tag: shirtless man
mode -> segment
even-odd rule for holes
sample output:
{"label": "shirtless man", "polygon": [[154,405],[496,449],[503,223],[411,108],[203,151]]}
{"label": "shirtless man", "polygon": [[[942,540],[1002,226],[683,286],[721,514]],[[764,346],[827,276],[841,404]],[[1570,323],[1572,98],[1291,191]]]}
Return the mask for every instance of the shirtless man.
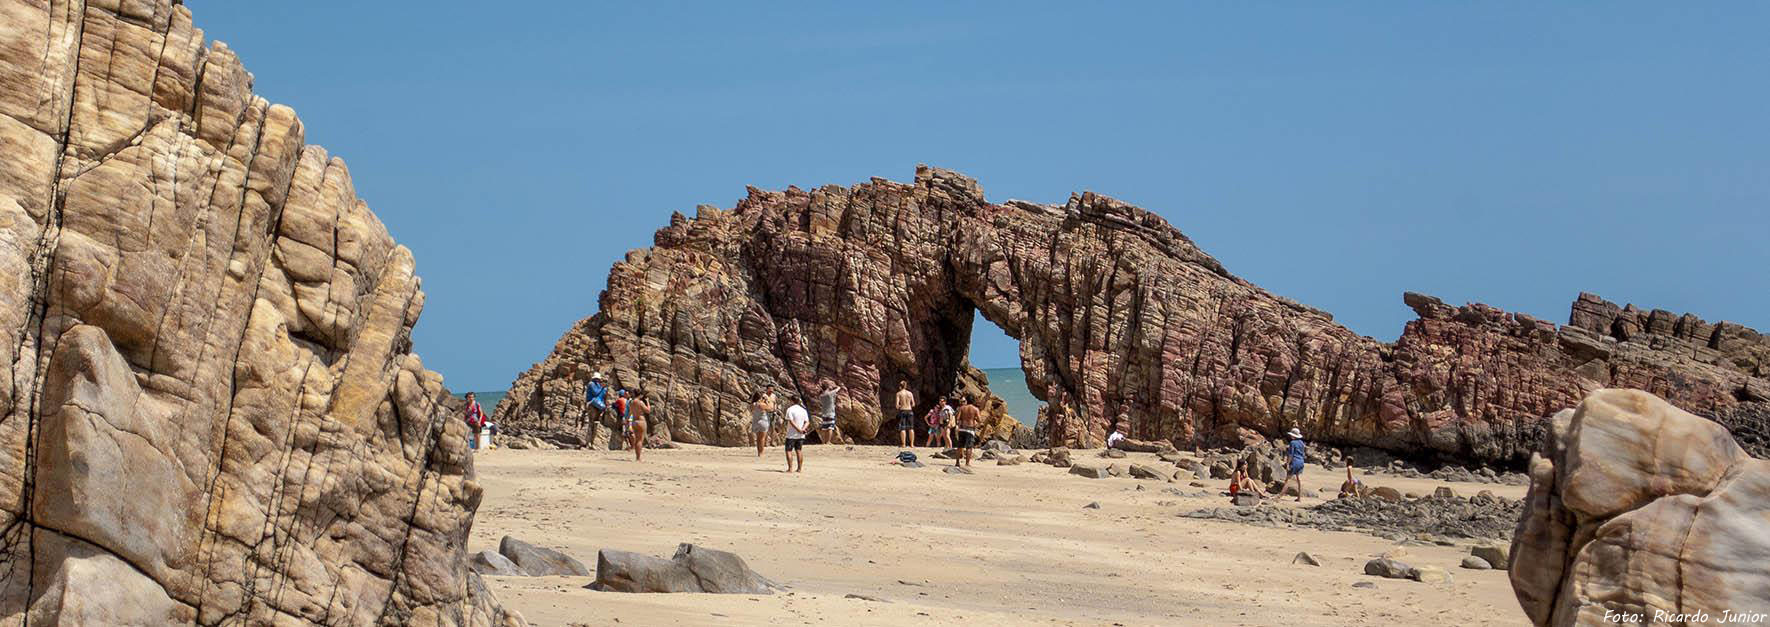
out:
{"label": "shirtless man", "polygon": [[905,448],[913,447],[915,431],[915,424],[913,410],[915,402],[914,395],[908,388],[908,380],[900,381],[900,387],[895,397],[895,405],[898,431],[900,436],[900,447]]}
{"label": "shirtless man", "polygon": [[978,430],[981,425],[981,411],[974,405],[975,400],[968,395],[956,414],[956,421],[958,432],[956,445],[960,453],[955,459],[955,466],[959,466],[962,460],[964,466],[970,467],[972,459],[972,448],[978,444]]}

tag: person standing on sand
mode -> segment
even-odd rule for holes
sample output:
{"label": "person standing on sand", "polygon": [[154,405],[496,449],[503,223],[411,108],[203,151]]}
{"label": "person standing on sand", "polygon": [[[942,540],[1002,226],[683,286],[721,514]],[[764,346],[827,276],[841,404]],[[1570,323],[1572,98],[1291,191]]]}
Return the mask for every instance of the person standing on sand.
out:
{"label": "person standing on sand", "polygon": [[632,400],[628,404],[628,409],[630,416],[628,431],[629,435],[629,444],[635,455],[635,462],[642,461],[642,455],[648,424],[646,419],[650,411],[645,390],[636,390]]}
{"label": "person standing on sand", "polygon": [[470,449],[477,449],[480,433],[487,423],[487,418],[476,398],[475,393],[469,391],[465,396],[466,405],[465,412],[465,420],[471,431],[469,441]]}
{"label": "person standing on sand", "polygon": [[764,454],[765,445],[772,425],[772,417],[775,407],[775,396],[771,388],[764,387],[753,395],[751,403],[751,431],[756,447],[758,458]]}
{"label": "person standing on sand", "polygon": [[897,426],[900,437],[900,447],[905,448],[912,448],[914,444],[914,433],[915,429],[913,411],[915,401],[913,393],[908,389],[908,380],[900,380],[900,388],[895,397],[895,407],[897,411]]}
{"label": "person standing on sand", "polygon": [[603,380],[603,373],[595,372],[586,388],[586,398],[587,406],[585,415],[581,416],[575,424],[575,428],[586,428],[591,421],[599,422],[604,418],[608,410],[607,401],[607,387]]}
{"label": "person standing on sand", "polygon": [[[1289,487],[1294,480],[1296,488],[1296,501],[1300,503],[1302,494],[1301,475],[1304,469],[1305,459],[1305,445],[1302,434],[1298,428],[1293,427],[1287,434],[1290,439],[1288,446],[1288,452],[1289,462],[1287,468],[1287,477],[1285,481],[1285,487]],[[1281,488],[1279,495],[1282,496],[1284,488]]]}
{"label": "person standing on sand", "polygon": [[614,441],[615,450],[619,450],[620,445],[625,442],[628,437],[627,422],[629,406],[626,389],[617,390],[614,400],[610,402],[610,409],[621,430],[619,439],[610,438]]}
{"label": "person standing on sand", "polygon": [[934,447],[938,439],[938,433],[944,426],[944,417],[941,411],[947,407],[947,398],[942,396],[924,417],[923,421],[926,429],[925,447]]}
{"label": "person standing on sand", "polygon": [[[803,472],[803,448],[806,437],[811,428],[811,422],[807,410],[793,398],[788,398],[794,401],[784,413],[785,433],[784,447],[787,463],[787,472]],[[795,457],[797,457],[798,469],[793,468]]]}
{"label": "person standing on sand", "polygon": [[820,432],[820,441],[825,444],[832,444],[836,442],[836,431],[837,427],[836,410],[838,396],[843,388],[832,381],[826,379],[822,385],[822,392],[817,398],[821,421],[819,428]]}
{"label": "person standing on sand", "polygon": [[980,425],[981,412],[974,404],[975,400],[968,395],[956,413],[958,431],[957,435],[959,454],[955,459],[955,466],[960,465],[961,460],[964,466],[970,467],[972,459],[972,448],[978,444],[977,430]]}
{"label": "person standing on sand", "polygon": [[943,448],[954,448],[953,436],[956,426],[956,408],[959,402],[959,398],[956,392],[941,406],[941,425],[940,432]]}

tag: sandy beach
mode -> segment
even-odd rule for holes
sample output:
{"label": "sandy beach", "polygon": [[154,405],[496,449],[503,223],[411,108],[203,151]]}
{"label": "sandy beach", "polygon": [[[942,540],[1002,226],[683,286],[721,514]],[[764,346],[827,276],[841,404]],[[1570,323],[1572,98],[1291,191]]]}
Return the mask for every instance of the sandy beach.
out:
{"label": "sandy beach", "polygon": [[[788,588],[773,595],[627,594],[585,590],[592,577],[486,577],[487,583],[506,605],[537,626],[755,624],[788,625],[893,625],[961,620],[967,624],[1066,625],[1527,625],[1503,571],[1473,571],[1456,568],[1469,547],[1409,544],[1404,562],[1443,567],[1455,577],[1445,585],[1364,576],[1364,562],[1398,545],[1365,533],[1273,528],[1182,517],[1186,512],[1227,503],[1185,483],[1123,478],[1086,479],[1046,465],[999,466],[980,461],[973,476],[948,474],[920,448],[928,468],[910,469],[889,465],[894,447],[809,447],[803,474],[786,474],[778,446],[759,459],[752,449],[695,447],[648,452],[642,464],[625,452],[498,450],[480,452],[475,465],[485,493],[468,549],[494,549],[505,534],[560,550],[593,568],[599,548],[617,548],[668,557],[681,541],[737,552],[757,571]],[[1446,484],[1467,495],[1486,488],[1505,498],[1521,498],[1524,487],[1457,483],[1373,475],[1366,482],[1421,493]],[[1331,493],[1344,472],[1310,467],[1305,485]],[[1319,558],[1321,567],[1291,564],[1299,550]],[[1131,454],[1131,461],[1156,462],[1153,455]],[[1092,461],[1098,451],[1077,451],[1078,459]],[[1294,508],[1290,500],[1264,505]]]}

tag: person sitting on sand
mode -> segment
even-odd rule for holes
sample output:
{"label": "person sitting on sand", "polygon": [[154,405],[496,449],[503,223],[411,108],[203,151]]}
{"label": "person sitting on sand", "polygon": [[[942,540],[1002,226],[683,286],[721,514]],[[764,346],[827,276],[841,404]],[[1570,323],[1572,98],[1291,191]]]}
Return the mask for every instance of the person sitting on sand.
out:
{"label": "person sitting on sand", "polygon": [[821,421],[819,426],[820,436],[820,441],[825,444],[831,444],[836,442],[837,417],[837,399],[843,388],[832,381],[826,379],[822,384],[822,390],[817,398]]}
{"label": "person sitting on sand", "polygon": [[908,379],[900,381],[899,391],[895,395],[895,405],[900,444],[904,448],[913,447],[915,431],[913,409],[915,402],[914,395],[908,388]]}
{"label": "person sitting on sand", "polygon": [[1349,498],[1359,496],[1360,483],[1354,478],[1352,465],[1349,462],[1346,467],[1346,481],[1342,484],[1339,494],[1339,498]]}
{"label": "person sitting on sand", "polygon": [[776,399],[771,387],[763,387],[753,394],[751,402],[751,433],[753,437],[758,458],[764,454],[765,445],[772,427],[772,420]]}
{"label": "person sitting on sand", "polygon": [[[805,439],[811,428],[811,422],[807,410],[789,395],[788,400],[793,401],[784,413],[785,433],[784,447],[787,461],[787,472],[803,472],[803,450]],[[794,468],[795,456],[798,461],[798,469]]]}
{"label": "person sitting on sand", "polygon": [[926,432],[925,447],[934,447],[940,439],[940,433],[944,428],[944,421],[943,410],[947,408],[948,399],[943,396],[930,409],[924,417]]}
{"label": "person sitting on sand", "polygon": [[957,447],[960,453],[955,459],[955,466],[960,465],[961,460],[966,467],[971,466],[972,456],[972,448],[978,444],[978,429],[981,425],[981,411],[974,405],[975,399],[966,395],[964,402],[956,412],[957,434]]}
{"label": "person sitting on sand", "polygon": [[575,428],[586,428],[591,421],[601,422],[606,416],[608,410],[607,397],[608,391],[601,372],[595,372],[586,388],[586,411],[584,415],[580,416],[575,424]]}
{"label": "person sitting on sand", "polygon": [[1237,460],[1229,487],[1229,492],[1231,497],[1245,492],[1263,498],[1268,495],[1252,480],[1248,473],[1248,464],[1245,457]]}
{"label": "person sitting on sand", "polygon": [[[1295,481],[1296,501],[1300,502],[1303,489],[1301,483],[1301,475],[1304,469],[1306,450],[1300,429],[1293,427],[1287,434],[1290,439],[1288,446],[1288,452],[1289,462],[1287,468],[1287,477],[1285,481],[1286,489]],[[1281,488],[1280,495],[1282,495],[1285,488]]]}
{"label": "person sitting on sand", "polygon": [[629,425],[629,444],[635,455],[635,462],[642,461],[642,455],[648,425],[647,418],[650,408],[646,400],[647,395],[644,389],[636,390],[633,399],[628,403],[630,416]]}

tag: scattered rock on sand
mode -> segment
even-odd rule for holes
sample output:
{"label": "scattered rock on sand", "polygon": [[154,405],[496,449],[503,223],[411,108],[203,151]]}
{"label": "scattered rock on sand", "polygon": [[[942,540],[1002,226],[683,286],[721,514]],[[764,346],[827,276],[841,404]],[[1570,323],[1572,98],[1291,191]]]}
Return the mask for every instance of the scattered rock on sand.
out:
{"label": "scattered rock on sand", "polygon": [[852,599],[883,603],[890,603],[890,601],[875,597],[859,594],[851,593],[844,596],[845,599]]}
{"label": "scattered rock on sand", "polygon": [[1244,493],[1233,496],[1232,503],[1237,507],[1253,507],[1259,505],[1261,501],[1260,497],[1253,494]]}
{"label": "scattered rock on sand", "polygon": [[469,568],[475,572],[483,575],[506,576],[526,576],[525,572],[513,562],[498,552],[490,550],[483,550],[469,556]]}
{"label": "scattered rock on sand", "polygon": [[1377,558],[1367,562],[1364,568],[1364,574],[1396,579],[1402,579],[1409,578],[1413,568],[1407,564],[1387,558]]}
{"label": "scattered rock on sand", "polygon": [[1018,455],[1014,455],[1010,456],[997,457],[997,465],[1001,466],[1018,465],[1023,462],[1023,458]]}
{"label": "scattered rock on sand", "polygon": [[503,536],[498,551],[529,576],[585,576],[590,574],[589,570],[579,561],[555,550],[539,547],[522,541],[510,536]]}
{"label": "scattered rock on sand", "polygon": [[1372,582],[1366,581],[1357,582],[1351,585],[1355,588],[1368,589],[1374,588],[1377,586]]}
{"label": "scattered rock on sand", "polygon": [[1293,559],[1292,564],[1303,564],[1311,566],[1320,566],[1319,561],[1307,552],[1298,552]]}
{"label": "scattered rock on sand", "polygon": [[1165,480],[1169,479],[1169,475],[1165,472],[1149,465],[1138,463],[1134,463],[1129,466],[1129,476],[1140,479],[1148,479]]}
{"label": "scattered rock on sand", "polygon": [[1471,556],[1480,558],[1493,568],[1500,569],[1508,569],[1510,562],[1509,556],[1510,550],[1509,545],[1492,544],[1476,545],[1471,548]]}
{"label": "scattered rock on sand", "polygon": [[1069,473],[1093,479],[1103,479],[1109,476],[1107,468],[1098,466],[1086,465],[1074,465],[1069,467]]}
{"label": "scattered rock on sand", "polygon": [[1393,488],[1385,486],[1379,486],[1371,490],[1370,495],[1373,498],[1380,499],[1391,502],[1401,502],[1404,496],[1397,490]]}
{"label": "scattered rock on sand", "polygon": [[942,471],[948,474],[959,474],[970,475],[975,473],[970,467],[952,466],[946,466]]}
{"label": "scattered rock on sand", "polygon": [[1431,584],[1434,583],[1450,583],[1452,579],[1451,575],[1443,569],[1435,566],[1414,567],[1408,574],[1408,578],[1419,582]]}
{"label": "scattered rock on sand", "polygon": [[1128,464],[1121,462],[1113,462],[1107,466],[1109,476],[1120,477],[1128,476]]}
{"label": "scattered rock on sand", "polygon": [[1469,556],[1462,559],[1461,563],[1461,567],[1465,569],[1476,570],[1488,570],[1493,567],[1485,560],[1479,557]]}
{"label": "scattered rock on sand", "polygon": [[1094,510],[1102,509],[1100,503],[1096,502],[1091,502],[1086,505],[1082,507],[1085,509],[1096,509]]}
{"label": "scattered rock on sand", "polygon": [[742,558],[733,553],[709,549],[686,543],[680,545],[671,560],[631,552],[607,549],[599,551],[595,582],[585,587],[601,591],[647,593],[685,593],[769,594],[779,586],[749,569]]}
{"label": "scattered rock on sand", "polygon": [[1125,451],[1114,448],[1109,448],[1103,450],[1100,456],[1106,458],[1121,459],[1126,457]]}

